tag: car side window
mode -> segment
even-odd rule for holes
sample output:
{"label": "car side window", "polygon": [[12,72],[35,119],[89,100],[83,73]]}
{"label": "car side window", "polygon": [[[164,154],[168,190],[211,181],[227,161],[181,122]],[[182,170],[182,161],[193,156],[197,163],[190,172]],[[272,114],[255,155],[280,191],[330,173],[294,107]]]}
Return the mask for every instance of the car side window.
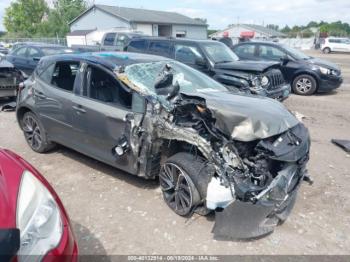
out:
{"label": "car side window", "polygon": [[188,64],[196,64],[196,60],[199,59],[204,59],[204,58],[197,47],[195,46],[188,45],[176,44],[175,47],[175,60],[177,60],[183,63]]}
{"label": "car side window", "polygon": [[103,70],[97,67],[89,65],[86,70],[86,74],[84,84],[83,96],[86,96],[92,99],[96,100],[113,105],[119,105],[131,109],[132,103],[132,93],[127,91],[115,78]]}
{"label": "car side window", "polygon": [[106,46],[113,46],[114,44],[114,42],[116,37],[116,33],[107,33],[105,37],[103,45]]}
{"label": "car side window", "polygon": [[129,45],[128,46],[127,50],[131,52],[142,52],[146,50],[147,43],[146,40],[141,40],[142,39],[138,40],[135,40],[131,41]]}
{"label": "car side window", "polygon": [[124,50],[124,46],[125,47],[127,43],[129,38],[124,34],[118,34],[116,44],[115,44],[118,50],[122,50],[120,51]]}
{"label": "car side window", "polygon": [[266,45],[260,45],[259,52],[259,57],[263,59],[270,60],[274,60],[278,61],[286,55],[284,52],[275,47]]}
{"label": "car side window", "polygon": [[54,63],[50,65],[40,73],[39,78],[45,82],[45,83],[49,84],[51,83],[52,75],[53,77],[53,72],[55,68],[55,63]]}
{"label": "car side window", "polygon": [[15,50],[14,54],[15,56],[19,56],[23,57],[26,56],[27,48],[28,47],[22,47],[18,48],[17,50]]}
{"label": "car side window", "polygon": [[65,61],[63,62],[56,62],[55,66],[51,80],[51,84],[61,89],[72,92],[74,87],[74,84],[77,73],[78,72],[80,63],[76,61]]}
{"label": "car side window", "polygon": [[238,46],[234,49],[234,53],[236,53],[239,57],[246,58],[254,58],[255,54],[255,45],[250,44],[247,44]]}
{"label": "car side window", "polygon": [[37,57],[41,57],[41,54],[39,50],[35,48],[31,47],[28,47],[28,49],[27,56],[31,58]]}
{"label": "car side window", "polygon": [[162,41],[151,41],[149,47],[149,51],[155,54],[163,56],[170,56],[170,42]]}

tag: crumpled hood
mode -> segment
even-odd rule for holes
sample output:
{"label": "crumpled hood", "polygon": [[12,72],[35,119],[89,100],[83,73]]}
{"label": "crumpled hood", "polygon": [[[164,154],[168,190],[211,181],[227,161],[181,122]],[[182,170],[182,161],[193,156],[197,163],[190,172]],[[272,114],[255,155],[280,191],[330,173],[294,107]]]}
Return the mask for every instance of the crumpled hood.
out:
{"label": "crumpled hood", "polygon": [[335,63],[332,63],[332,62],[317,58],[311,58],[305,61],[310,64],[312,64],[319,65],[317,66],[322,66],[327,68],[336,70],[340,71],[339,65],[338,67]]}
{"label": "crumpled hood", "polygon": [[228,92],[207,91],[203,90],[202,92],[190,93],[182,93],[186,95],[200,97],[205,99],[208,109],[210,109],[216,119],[216,127],[234,140],[245,141],[250,141],[267,138],[284,132],[300,123],[280,102],[269,98],[252,96],[248,95],[235,94]]}
{"label": "crumpled hood", "polygon": [[281,64],[277,62],[265,61],[234,61],[236,62],[222,63],[216,64],[214,67],[215,69],[228,70],[248,71],[255,72],[263,72],[270,68],[278,68]]}

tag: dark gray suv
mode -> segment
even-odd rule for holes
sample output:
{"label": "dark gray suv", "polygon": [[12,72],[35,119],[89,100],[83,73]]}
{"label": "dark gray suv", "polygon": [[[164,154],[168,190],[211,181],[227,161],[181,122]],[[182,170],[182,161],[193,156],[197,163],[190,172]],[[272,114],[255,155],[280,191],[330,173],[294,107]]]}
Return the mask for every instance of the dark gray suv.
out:
{"label": "dark gray suv", "polygon": [[205,214],[216,211],[215,236],[240,239],[258,237],[272,232],[276,225],[286,220],[293,207],[301,181],[309,179],[306,171],[310,142],[308,131],[281,103],[272,99],[232,93],[224,86],[202,73],[174,60],[149,55],[111,52],[74,55],[62,55],[43,58],[34,73],[25,83],[18,96],[17,118],[29,146],[36,152],[43,153],[53,148],[57,142],[129,173],[149,179],[159,178],[165,202],[177,215],[188,216],[194,212]]}

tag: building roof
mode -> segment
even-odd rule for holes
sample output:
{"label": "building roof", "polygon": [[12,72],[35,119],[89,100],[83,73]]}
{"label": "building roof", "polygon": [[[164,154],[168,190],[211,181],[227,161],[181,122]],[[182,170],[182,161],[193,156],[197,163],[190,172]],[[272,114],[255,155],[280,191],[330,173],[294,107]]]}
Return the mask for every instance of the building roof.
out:
{"label": "building roof", "polygon": [[246,28],[248,30],[249,30],[263,34],[267,35],[270,37],[286,37],[286,34],[280,32],[266,27],[261,25],[249,24],[234,24],[223,30],[218,31],[210,35],[213,36],[214,36],[221,32],[228,30],[231,28],[238,26]]}
{"label": "building roof", "polygon": [[90,30],[76,30],[71,32],[66,35],[68,36],[84,36],[96,30],[92,29]]}
{"label": "building roof", "polygon": [[286,35],[276,30],[271,29],[261,25],[249,24],[241,24],[241,26],[245,27],[250,28],[254,31],[260,32],[260,33],[268,35],[272,37],[282,37],[286,36]]}
{"label": "building roof", "polygon": [[131,22],[146,23],[169,24],[195,25],[202,26],[208,26],[204,22],[197,20],[191,18],[175,12],[171,12],[151,10],[146,9],[132,8],[120,7],[116,6],[100,5],[93,5],[88,9],[73,20],[68,24],[71,24],[85,14],[94,8],[98,9],[113,16],[117,17],[131,23]]}

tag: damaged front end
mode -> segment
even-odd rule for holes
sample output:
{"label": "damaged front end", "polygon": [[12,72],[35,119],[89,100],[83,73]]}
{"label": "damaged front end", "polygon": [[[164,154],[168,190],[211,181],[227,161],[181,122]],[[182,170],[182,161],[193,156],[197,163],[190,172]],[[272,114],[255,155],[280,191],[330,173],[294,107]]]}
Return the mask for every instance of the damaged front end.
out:
{"label": "damaged front end", "polygon": [[23,81],[23,77],[20,71],[15,68],[12,64],[5,60],[0,60],[0,97],[14,97],[17,95],[17,91],[19,84],[19,83]]}
{"label": "damaged front end", "polygon": [[[129,142],[131,149],[138,157],[139,175],[150,177],[156,176],[165,160],[175,153],[185,150],[201,160],[202,166],[193,173],[187,174],[197,194],[191,194],[191,207],[195,212],[203,209],[216,211],[216,221],[213,231],[216,238],[244,239],[260,237],[272,232],[277,225],[285,221],[294,204],[301,181],[309,179],[306,170],[310,145],[308,130],[279,103],[273,100],[264,98],[255,98],[230,93],[222,86],[201,74],[197,80],[195,71],[181,64],[169,61],[131,65],[125,68],[119,68],[116,72],[119,79],[146,99],[146,111],[143,117],[132,121]],[[212,87],[207,89],[204,82]]]}

